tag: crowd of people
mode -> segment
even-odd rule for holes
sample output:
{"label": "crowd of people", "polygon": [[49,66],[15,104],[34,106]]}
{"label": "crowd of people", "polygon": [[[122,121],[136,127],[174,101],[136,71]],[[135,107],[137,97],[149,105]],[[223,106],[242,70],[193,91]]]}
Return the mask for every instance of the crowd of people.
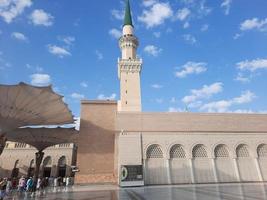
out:
{"label": "crowd of people", "polygon": [[41,196],[43,195],[46,187],[48,187],[69,186],[73,184],[73,181],[71,177],[59,177],[53,178],[55,177],[49,177],[43,178],[39,177],[36,182],[32,177],[26,178],[23,176],[20,178],[12,178],[14,179],[8,178],[0,178],[0,200],[3,200],[6,196],[13,195],[15,192],[19,195],[26,194],[31,196],[36,194],[36,192]]}

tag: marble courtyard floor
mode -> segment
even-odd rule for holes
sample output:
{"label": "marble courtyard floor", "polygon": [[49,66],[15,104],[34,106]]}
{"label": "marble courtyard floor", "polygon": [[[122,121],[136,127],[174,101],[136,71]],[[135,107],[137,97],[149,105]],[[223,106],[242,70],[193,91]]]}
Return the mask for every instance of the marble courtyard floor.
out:
{"label": "marble courtyard floor", "polygon": [[117,186],[109,185],[96,185],[80,186],[76,186],[69,188],[58,188],[49,189],[44,196],[35,195],[37,197],[23,196],[18,197],[17,195],[5,199],[10,199],[14,200],[18,199],[32,199],[55,200],[125,200],[263,200],[267,199],[267,184],[259,183],[244,183],[242,184],[214,184],[192,185],[184,185],[162,186],[151,186],[131,188],[118,188]]}

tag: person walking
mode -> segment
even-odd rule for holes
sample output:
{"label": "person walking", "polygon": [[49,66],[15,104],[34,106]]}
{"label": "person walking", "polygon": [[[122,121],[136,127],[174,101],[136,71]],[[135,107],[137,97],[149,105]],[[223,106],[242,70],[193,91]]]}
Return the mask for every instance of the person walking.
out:
{"label": "person walking", "polygon": [[40,188],[40,184],[41,186],[42,179],[39,177],[37,181],[36,189],[39,190]]}
{"label": "person walking", "polygon": [[23,192],[26,184],[26,181],[24,177],[22,176],[19,180],[18,188],[18,192],[21,193]]}
{"label": "person walking", "polygon": [[8,178],[7,181],[7,183],[6,192],[8,196],[11,192],[12,190],[12,185],[11,178]]}
{"label": "person walking", "polygon": [[32,177],[30,177],[27,181],[26,186],[27,184],[26,188],[27,192],[32,192],[33,190],[33,185],[34,185]]}
{"label": "person walking", "polygon": [[1,179],[0,182],[0,200],[3,200],[6,195],[7,180],[8,179]]}

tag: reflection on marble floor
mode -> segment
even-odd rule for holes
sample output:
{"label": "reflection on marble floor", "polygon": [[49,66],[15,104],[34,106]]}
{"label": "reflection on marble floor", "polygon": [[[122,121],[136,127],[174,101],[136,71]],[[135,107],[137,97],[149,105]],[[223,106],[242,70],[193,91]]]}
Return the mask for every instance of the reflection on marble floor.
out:
{"label": "reflection on marble floor", "polygon": [[[74,190],[70,189],[67,192],[65,188],[63,191],[50,191],[46,193],[43,197],[35,196],[37,197],[24,196],[18,197],[16,196],[8,198],[13,200],[18,199],[34,199],[57,200],[101,200],[263,200],[267,199],[267,186],[261,183],[257,184],[251,184],[229,184],[207,185],[201,185],[165,186],[160,186],[132,188],[127,188],[106,190],[92,191],[79,191],[79,188],[76,187]],[[88,186],[88,190],[92,190],[92,186]]]}

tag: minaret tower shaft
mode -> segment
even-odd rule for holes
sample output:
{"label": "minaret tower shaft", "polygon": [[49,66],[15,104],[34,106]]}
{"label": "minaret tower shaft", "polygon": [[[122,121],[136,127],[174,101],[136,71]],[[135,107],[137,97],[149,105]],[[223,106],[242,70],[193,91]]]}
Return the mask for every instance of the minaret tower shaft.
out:
{"label": "minaret tower shaft", "polygon": [[140,76],[142,65],[142,59],[138,58],[136,54],[137,48],[139,44],[138,38],[134,34],[134,28],[132,22],[131,12],[129,0],[126,0],[126,5],[124,22],[122,35],[119,41],[119,45],[121,50],[122,56],[118,60],[118,75],[120,82],[120,100],[118,103],[118,111],[139,112],[142,110],[141,99]]}

